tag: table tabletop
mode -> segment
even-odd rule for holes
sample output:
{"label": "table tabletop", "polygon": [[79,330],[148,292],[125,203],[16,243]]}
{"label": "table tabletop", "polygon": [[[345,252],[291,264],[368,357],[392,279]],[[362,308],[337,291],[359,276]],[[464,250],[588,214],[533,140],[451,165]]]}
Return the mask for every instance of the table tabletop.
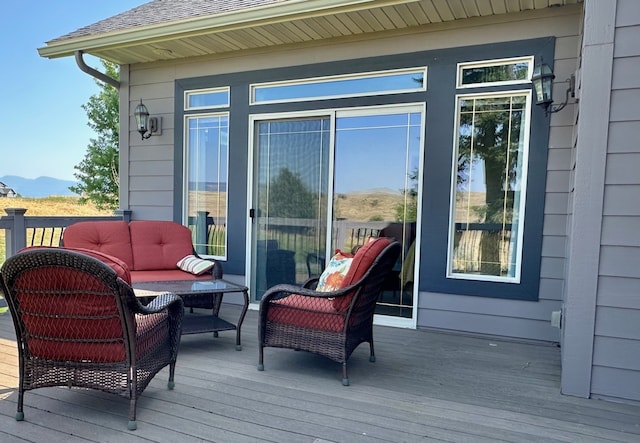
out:
{"label": "table tabletop", "polygon": [[244,292],[248,290],[248,287],[230,282],[223,279],[213,279],[211,280],[181,280],[161,281],[141,282],[133,283],[132,287],[137,296],[148,296],[148,293],[171,292],[180,295],[189,295],[215,293]]}

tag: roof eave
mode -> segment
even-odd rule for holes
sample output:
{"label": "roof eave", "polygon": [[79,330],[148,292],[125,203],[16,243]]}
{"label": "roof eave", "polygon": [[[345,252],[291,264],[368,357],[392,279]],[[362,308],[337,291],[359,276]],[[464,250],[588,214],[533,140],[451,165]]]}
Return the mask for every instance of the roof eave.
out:
{"label": "roof eave", "polygon": [[50,41],[47,45],[38,49],[40,56],[52,59],[63,57],[72,56],[78,51],[83,51],[89,53],[93,50],[98,49],[124,47],[137,43],[146,42],[150,43],[211,32],[221,31],[244,28],[260,24],[276,23],[296,18],[304,18],[335,13],[415,2],[419,0],[296,0],[292,1],[226,13],[160,23],[101,34]]}

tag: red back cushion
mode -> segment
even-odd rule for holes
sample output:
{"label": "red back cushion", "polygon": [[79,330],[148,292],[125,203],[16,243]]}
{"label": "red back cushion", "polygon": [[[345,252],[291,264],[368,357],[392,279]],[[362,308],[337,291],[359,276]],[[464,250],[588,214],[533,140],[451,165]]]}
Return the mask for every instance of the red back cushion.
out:
{"label": "red back cushion", "polygon": [[[341,284],[341,288],[345,288],[357,282],[367,271],[381,252],[391,243],[389,239],[385,237],[380,237],[369,241],[359,249],[357,251],[352,261],[348,271]],[[352,296],[334,298],[334,308],[338,311],[343,311],[348,309]]]}
{"label": "red back cushion", "polygon": [[137,271],[148,270],[177,269],[177,262],[193,252],[191,232],[188,228],[180,224],[168,221],[150,221],[136,220],[129,223],[130,230],[134,265],[132,269]]}
{"label": "red back cushion", "polygon": [[15,282],[16,296],[21,308],[30,352],[34,356],[46,359],[79,361],[112,362],[125,360],[124,334],[115,296],[102,281],[76,269],[53,266],[36,268],[23,272]]}
{"label": "red back cushion", "polygon": [[116,257],[97,251],[81,248],[72,248],[64,247],[63,249],[74,251],[90,256],[97,259],[106,264],[113,269],[120,278],[124,280],[127,284],[131,285],[132,280],[129,268],[124,261],[121,260]]}
{"label": "red back cushion", "polygon": [[75,223],[69,226],[64,230],[63,237],[64,246],[70,248],[80,248],[88,250],[97,251],[117,258],[124,262],[128,268],[133,269],[134,262],[131,250],[131,241],[128,224],[124,221],[89,221]]}

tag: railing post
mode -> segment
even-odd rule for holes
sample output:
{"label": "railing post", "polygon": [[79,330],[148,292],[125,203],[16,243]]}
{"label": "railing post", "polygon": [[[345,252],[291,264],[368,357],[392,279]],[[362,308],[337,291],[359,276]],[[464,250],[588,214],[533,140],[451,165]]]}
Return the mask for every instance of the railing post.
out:
{"label": "railing post", "polygon": [[195,230],[196,235],[195,236],[196,252],[199,254],[207,254],[207,221],[208,211],[197,211]]}
{"label": "railing post", "polygon": [[23,208],[6,208],[5,211],[8,215],[12,217],[13,225],[9,236],[6,236],[6,258],[10,257],[16,254],[18,250],[26,247],[26,227],[24,214],[26,213],[27,209]]}
{"label": "railing post", "polygon": [[122,209],[118,209],[113,213],[117,216],[122,218],[122,220],[128,223],[131,221],[131,217],[132,211],[130,210]]}

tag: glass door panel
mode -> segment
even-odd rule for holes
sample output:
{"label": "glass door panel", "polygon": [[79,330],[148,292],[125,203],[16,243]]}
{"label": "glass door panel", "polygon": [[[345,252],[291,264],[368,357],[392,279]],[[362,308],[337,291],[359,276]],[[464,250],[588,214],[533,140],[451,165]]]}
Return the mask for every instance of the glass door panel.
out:
{"label": "glass door panel", "polygon": [[413,314],[414,255],[418,209],[418,183],[422,134],[422,113],[420,109],[413,111],[380,109],[366,113],[344,112],[336,115],[335,141],[332,248],[349,252],[366,241],[370,237],[385,236],[394,238],[402,243],[403,253],[386,281],[378,303],[377,314],[411,318]]}
{"label": "glass door panel", "polygon": [[254,185],[252,211],[252,285],[255,301],[259,300],[268,288],[280,283],[300,284],[312,274],[317,274],[324,264],[326,243],[329,162],[330,144],[330,119],[315,117],[261,121],[255,123]]}

